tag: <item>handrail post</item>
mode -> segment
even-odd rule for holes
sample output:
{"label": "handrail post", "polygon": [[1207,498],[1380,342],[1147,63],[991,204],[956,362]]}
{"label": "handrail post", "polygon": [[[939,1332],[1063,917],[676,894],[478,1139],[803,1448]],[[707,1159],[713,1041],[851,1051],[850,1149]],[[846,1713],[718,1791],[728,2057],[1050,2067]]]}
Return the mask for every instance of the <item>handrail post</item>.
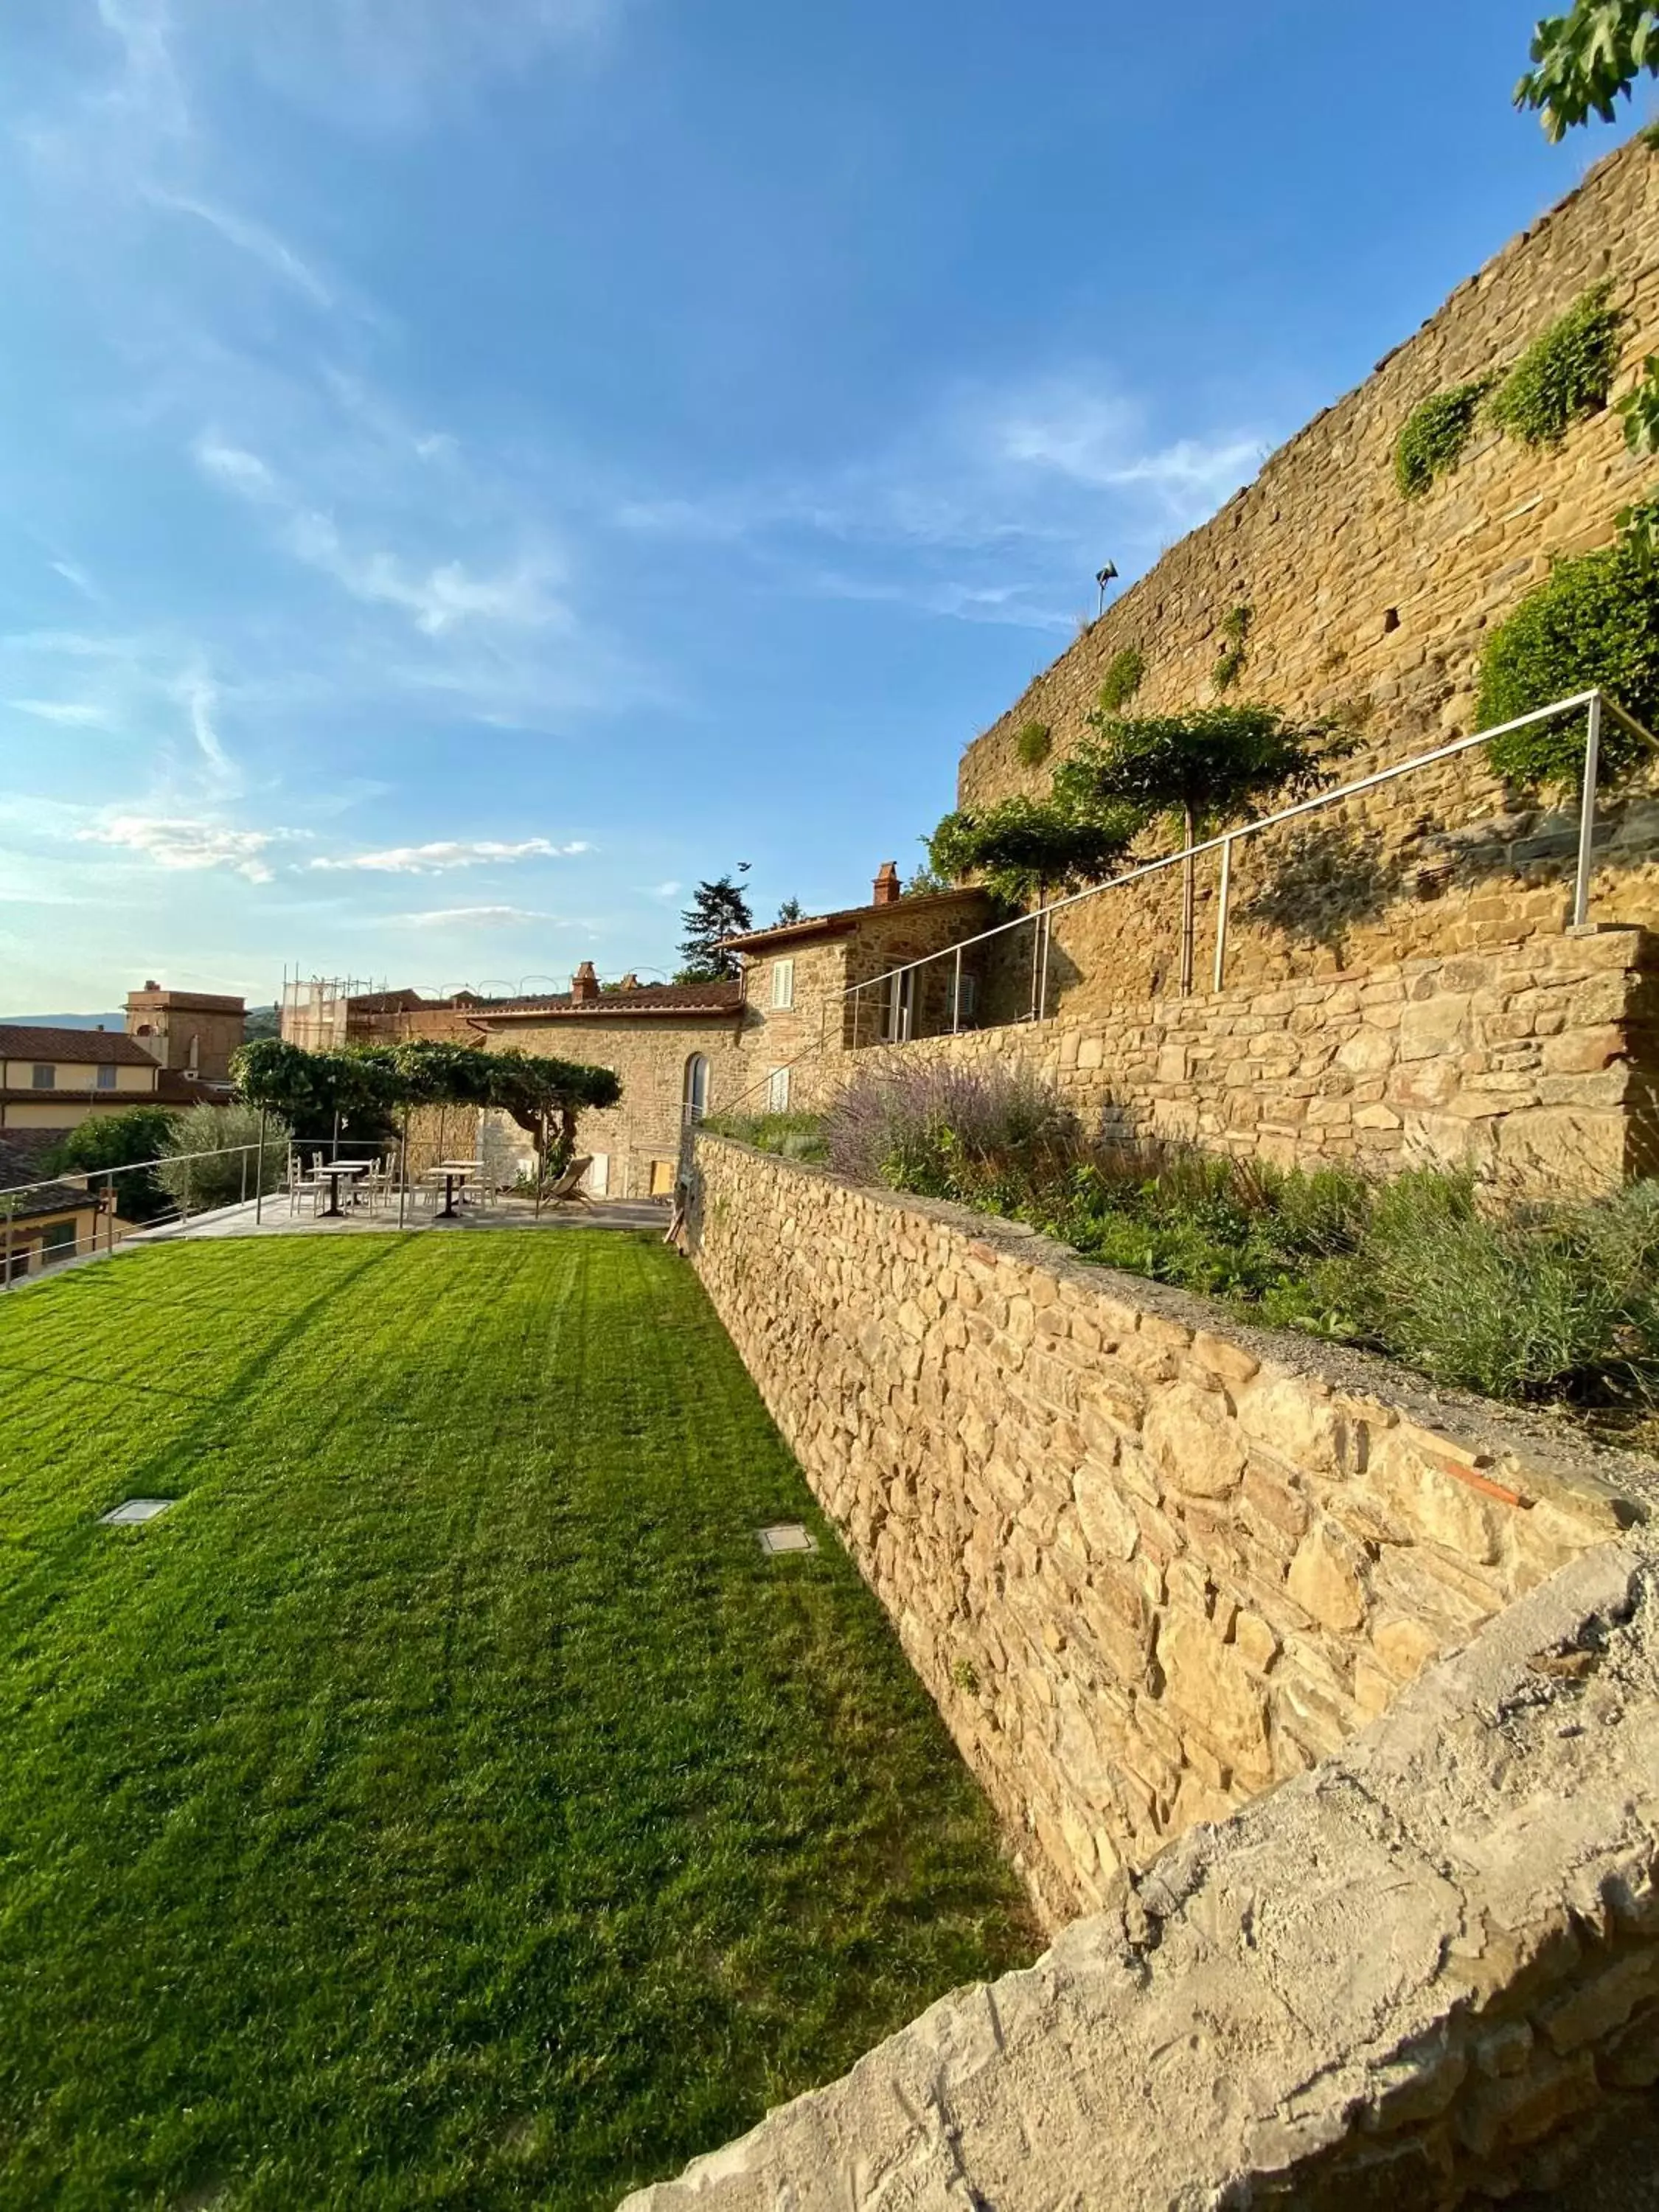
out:
{"label": "handrail post", "polygon": [[1598,776],[1602,697],[1599,690],[1593,694],[1589,703],[1572,917],[1573,927],[1582,927],[1587,923]]}
{"label": "handrail post", "polygon": [[258,1127],[258,1146],[255,1179],[255,1222],[258,1226],[262,1221],[264,1162],[267,1125],[266,1109],[261,1108]]}
{"label": "handrail post", "polygon": [[1223,989],[1229,913],[1233,839],[1229,834],[1222,843],[1213,969],[1213,989],[1218,994]]}
{"label": "handrail post", "polygon": [[1041,931],[1041,961],[1036,1018],[1039,1022],[1047,1018],[1047,1004],[1052,925],[1051,914],[1046,906],[1042,911]]}
{"label": "handrail post", "polygon": [[952,1035],[960,1034],[962,975],[962,947],[958,945],[955,951],[952,994]]}

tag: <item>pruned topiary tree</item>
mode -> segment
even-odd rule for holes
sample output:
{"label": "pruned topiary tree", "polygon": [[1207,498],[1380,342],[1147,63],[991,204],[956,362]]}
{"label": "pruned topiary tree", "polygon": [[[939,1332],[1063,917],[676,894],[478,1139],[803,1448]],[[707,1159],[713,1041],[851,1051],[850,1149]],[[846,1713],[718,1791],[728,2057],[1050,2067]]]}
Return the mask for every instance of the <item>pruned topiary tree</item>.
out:
{"label": "pruned topiary tree", "polygon": [[1074,889],[1109,876],[1128,850],[1143,817],[1129,806],[1078,807],[1016,796],[978,813],[960,811],[945,816],[927,842],[932,870],[950,882],[977,875],[994,895],[1018,906],[1034,897],[1040,905],[1048,891]]}
{"label": "pruned topiary tree", "polygon": [[[1125,810],[1145,820],[1161,817],[1179,826],[1184,846],[1266,805],[1275,796],[1301,797],[1329,780],[1330,764],[1354,749],[1356,739],[1326,721],[1294,722],[1278,709],[1263,706],[1214,706],[1173,714],[1127,720],[1097,709],[1085,718],[1098,734],[1064,762],[1053,778],[1056,802],[1078,815]],[[1189,991],[1192,985],[1194,887],[1191,855],[1183,865],[1181,988]]]}

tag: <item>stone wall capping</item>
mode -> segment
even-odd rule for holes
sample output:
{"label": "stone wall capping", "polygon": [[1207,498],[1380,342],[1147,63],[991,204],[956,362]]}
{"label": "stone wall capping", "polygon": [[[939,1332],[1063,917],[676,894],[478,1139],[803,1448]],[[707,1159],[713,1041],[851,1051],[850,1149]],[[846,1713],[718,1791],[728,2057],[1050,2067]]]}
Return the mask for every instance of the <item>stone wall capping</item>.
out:
{"label": "stone wall capping", "polygon": [[967,1251],[988,1266],[1017,1252],[1020,1266],[1040,1267],[1068,1292],[1114,1314],[1123,1325],[1143,1315],[1155,1326],[1163,1322],[1186,1334],[1194,1356],[1214,1370],[1209,1347],[1222,1346],[1237,1370],[1249,1362],[1273,1379],[1291,1375],[1317,1385],[1381,1429],[1407,1419],[1436,1433],[1444,1449],[1492,1470],[1498,1480],[1531,1497],[1556,1496],[1606,1516],[1609,1530],[1636,1525],[1659,1510],[1659,1468],[1650,1458],[1596,1442],[1562,1418],[1440,1387],[1376,1354],[1290,1332],[1258,1328],[1213,1302],[1166,1285],[1097,1265],[1037,1231],[946,1201],[853,1183],[823,1165],[781,1160],[730,1139],[699,1132],[698,1150],[714,1147],[848,1193],[867,1203],[874,1217],[915,1215],[967,1237]]}
{"label": "stone wall capping", "polygon": [[627,2200],[623,2212],[740,2212],[784,2203],[809,2212],[895,2200],[921,2209],[979,2201],[1016,2212],[1097,2200],[1139,2212],[1202,2203],[1443,2204],[1547,2184],[1659,2069],[1652,2032],[1659,1995],[1659,1640],[1654,1557],[1645,1550],[1609,1544],[1577,1559],[1420,1677],[1345,1746],[1224,1821],[1194,1825],[1140,1872],[1104,1870],[1099,1908],[1065,1929],[1033,1966],[945,1997],[834,2082],[775,2111],[746,2136]]}

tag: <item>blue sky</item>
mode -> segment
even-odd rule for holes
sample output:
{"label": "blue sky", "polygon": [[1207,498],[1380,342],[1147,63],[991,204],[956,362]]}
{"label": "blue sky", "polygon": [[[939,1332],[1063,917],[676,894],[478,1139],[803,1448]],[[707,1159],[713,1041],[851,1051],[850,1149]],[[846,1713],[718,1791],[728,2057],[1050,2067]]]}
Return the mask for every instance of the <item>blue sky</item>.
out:
{"label": "blue sky", "polygon": [[949,806],[957,752],[1071,637],[1108,556],[1128,579],[1254,474],[1261,454],[1355,381],[1484,258],[1563,192],[1619,133],[1581,131],[1557,149],[1507,104],[1532,20],[1513,0],[1191,0],[1179,10],[1085,0],[843,0],[829,9],[708,0],[6,0],[0,52],[0,1002],[7,1012],[108,1007],[143,976],[270,1000],[285,964],[436,988],[561,982],[582,957],[606,972],[670,970],[689,885],[747,860],[757,916],[854,900]]}

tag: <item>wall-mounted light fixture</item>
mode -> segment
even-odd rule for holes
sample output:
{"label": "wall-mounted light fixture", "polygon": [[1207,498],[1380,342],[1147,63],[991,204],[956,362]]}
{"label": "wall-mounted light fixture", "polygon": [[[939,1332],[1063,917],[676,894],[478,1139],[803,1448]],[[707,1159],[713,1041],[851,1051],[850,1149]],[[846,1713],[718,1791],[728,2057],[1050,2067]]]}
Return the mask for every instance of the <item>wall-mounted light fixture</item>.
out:
{"label": "wall-mounted light fixture", "polygon": [[1107,589],[1109,584],[1117,579],[1119,573],[1115,563],[1109,560],[1097,573],[1096,578],[1099,593],[1097,617],[1103,612]]}

